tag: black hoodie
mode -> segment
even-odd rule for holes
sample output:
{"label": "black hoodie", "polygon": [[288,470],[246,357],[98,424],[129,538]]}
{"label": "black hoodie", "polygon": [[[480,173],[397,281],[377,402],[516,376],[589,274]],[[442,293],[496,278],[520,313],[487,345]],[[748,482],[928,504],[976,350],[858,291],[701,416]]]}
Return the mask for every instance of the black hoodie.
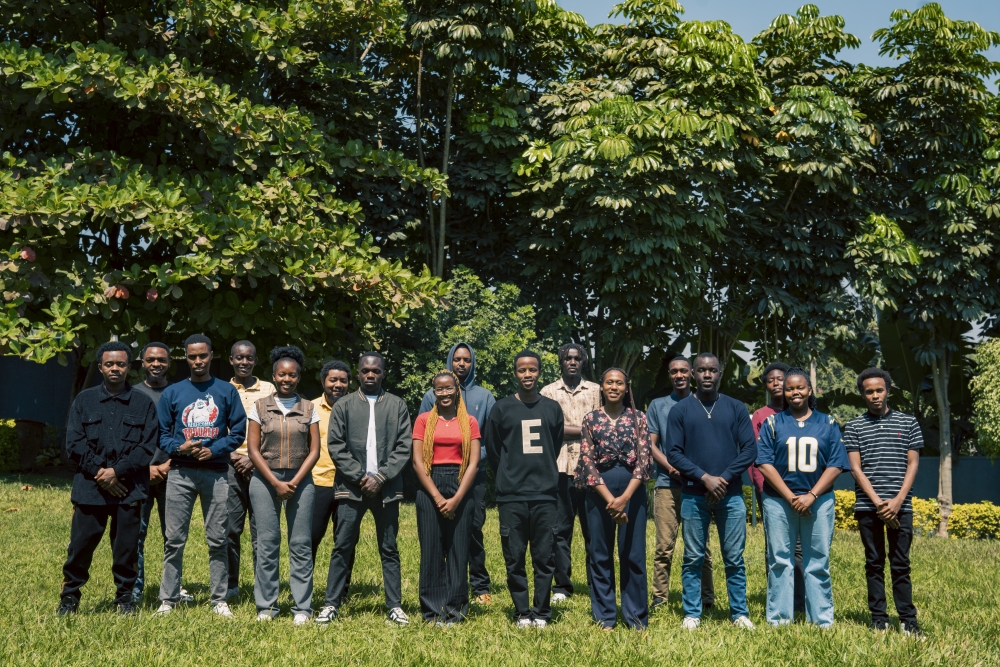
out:
{"label": "black hoodie", "polygon": [[496,402],[490,414],[487,427],[483,432],[489,463],[496,473],[497,502],[556,500],[559,476],[556,460],[563,441],[564,420],[561,408],[555,400],[540,396],[537,402],[530,404],[522,403],[515,395]]}

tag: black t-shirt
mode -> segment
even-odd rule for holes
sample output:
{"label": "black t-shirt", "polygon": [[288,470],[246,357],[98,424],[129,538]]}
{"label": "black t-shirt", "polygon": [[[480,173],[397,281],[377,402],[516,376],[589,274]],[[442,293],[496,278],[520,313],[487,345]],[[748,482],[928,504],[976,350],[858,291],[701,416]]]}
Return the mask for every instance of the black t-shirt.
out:
{"label": "black t-shirt", "polygon": [[[149,386],[143,381],[134,386],[133,389],[142,393],[150,397],[153,401],[154,405],[158,407],[161,395],[168,385],[164,385],[163,387],[155,388]],[[150,465],[159,465],[166,462],[170,459],[169,455],[157,446],[154,452]]]}

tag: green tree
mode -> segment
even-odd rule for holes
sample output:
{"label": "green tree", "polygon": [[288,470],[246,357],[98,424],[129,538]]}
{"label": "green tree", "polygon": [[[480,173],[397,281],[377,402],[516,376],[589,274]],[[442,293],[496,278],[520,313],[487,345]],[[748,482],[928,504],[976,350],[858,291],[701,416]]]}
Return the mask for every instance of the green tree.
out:
{"label": "green tree", "polygon": [[976,437],[977,449],[993,457],[1000,455],[1000,339],[994,338],[982,342],[976,349],[976,374],[969,383],[974,402]]}
{"label": "green tree", "polygon": [[227,339],[251,335],[262,345],[295,341],[314,359],[372,338],[374,321],[399,322],[412,311],[438,301],[443,289],[438,280],[383,257],[364,229],[366,208],[358,198],[360,181],[393,182],[397,190],[416,186],[445,191],[440,177],[398,154],[345,135],[329,115],[339,105],[342,119],[350,118],[359,94],[347,94],[358,67],[336,67],[338,59],[318,48],[336,49],[357,36],[342,26],[382,21],[332,2],[242,4],[214,0],[152,3],[5,3],[0,14],[0,227],[6,256],[0,274],[5,303],[0,319],[0,342],[6,350],[39,362],[81,348],[90,350],[113,334],[140,344],[154,337],[176,343],[190,331],[211,331]]}

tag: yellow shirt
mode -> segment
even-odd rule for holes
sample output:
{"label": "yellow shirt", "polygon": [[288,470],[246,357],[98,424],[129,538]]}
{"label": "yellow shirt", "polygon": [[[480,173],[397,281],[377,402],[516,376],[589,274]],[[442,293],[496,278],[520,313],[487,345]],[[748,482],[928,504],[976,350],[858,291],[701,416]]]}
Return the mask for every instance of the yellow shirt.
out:
{"label": "yellow shirt", "polygon": [[[248,388],[236,382],[235,378],[229,381],[238,391],[244,410],[248,413],[255,402],[259,399],[273,394],[276,390],[272,383],[256,378],[255,384]],[[234,452],[244,456],[248,455],[246,440],[240,446]]]}
{"label": "yellow shirt", "polygon": [[316,486],[333,487],[336,468],[330,456],[327,442],[328,428],[332,407],[325,393],[312,401],[321,419],[318,424],[320,437],[319,458],[312,471],[313,481]]}

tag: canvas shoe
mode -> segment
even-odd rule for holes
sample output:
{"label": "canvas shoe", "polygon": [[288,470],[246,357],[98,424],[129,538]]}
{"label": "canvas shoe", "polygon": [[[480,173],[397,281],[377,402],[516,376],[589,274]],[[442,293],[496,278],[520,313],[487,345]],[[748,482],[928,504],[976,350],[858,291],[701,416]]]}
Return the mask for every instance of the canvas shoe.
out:
{"label": "canvas shoe", "polygon": [[163,601],[154,613],[155,615],[160,616],[164,616],[170,614],[173,610],[173,605]]}
{"label": "canvas shoe", "polygon": [[535,627],[533,620],[529,618],[519,618],[516,623],[516,627],[520,629],[527,628],[531,628]]}
{"label": "canvas shoe", "polygon": [[409,625],[409,621],[408,617],[402,609],[398,607],[389,610],[387,614],[387,623],[394,624],[398,626],[404,626]]}
{"label": "canvas shoe", "polygon": [[909,621],[907,622],[901,622],[900,628],[904,636],[924,640],[925,636],[916,621]]}
{"label": "canvas shoe", "polygon": [[686,617],[683,621],[681,627],[682,629],[690,631],[696,630],[700,625],[700,618],[694,617]]}
{"label": "canvas shoe", "polygon": [[115,606],[117,613],[124,616],[132,616],[136,615],[137,611],[136,605],[129,598],[117,602]]}
{"label": "canvas shoe", "polygon": [[741,628],[747,630],[754,630],[755,628],[754,624],[750,620],[747,616],[741,615],[731,622],[736,627]]}
{"label": "canvas shoe", "polygon": [[240,596],[241,592],[240,588],[227,589],[226,599],[227,603],[230,599],[231,600]]}
{"label": "canvas shoe", "polygon": [[651,605],[650,603],[649,611],[652,612],[662,606],[667,604],[667,599],[663,598],[653,598]]}
{"label": "canvas shoe", "polygon": [[212,612],[224,618],[235,618],[227,603],[225,602],[220,602],[213,605]]}
{"label": "canvas shoe", "polygon": [[875,620],[871,623],[870,628],[871,630],[879,632],[885,632],[889,630],[889,624],[887,620],[880,620]]}
{"label": "canvas shoe", "polygon": [[61,597],[60,603],[57,609],[57,615],[64,616],[77,612],[79,603],[77,599],[69,596]]}
{"label": "canvas shoe", "polygon": [[193,604],[195,600],[193,596],[183,587],[180,590],[179,602],[186,604]]}
{"label": "canvas shoe", "polygon": [[492,602],[491,593],[484,593],[475,596],[474,601],[475,603],[484,606],[489,606]]}
{"label": "canvas shoe", "polygon": [[311,618],[311,614],[301,613],[295,613],[293,620],[293,625],[298,626],[302,626],[307,625]]}
{"label": "canvas shoe", "polygon": [[256,617],[256,621],[260,622],[264,622],[273,620],[274,618],[270,610],[263,610],[258,613]]}
{"label": "canvas shoe", "polygon": [[329,605],[322,608],[314,621],[316,623],[320,625],[325,625],[336,619],[338,614],[336,606]]}
{"label": "canvas shoe", "polygon": [[537,628],[545,628],[547,625],[547,621],[543,619],[541,619],[535,618],[537,619],[533,619],[534,626]]}
{"label": "canvas shoe", "polygon": [[570,598],[566,594],[559,592],[552,595],[550,602],[552,604],[559,604],[567,601]]}

